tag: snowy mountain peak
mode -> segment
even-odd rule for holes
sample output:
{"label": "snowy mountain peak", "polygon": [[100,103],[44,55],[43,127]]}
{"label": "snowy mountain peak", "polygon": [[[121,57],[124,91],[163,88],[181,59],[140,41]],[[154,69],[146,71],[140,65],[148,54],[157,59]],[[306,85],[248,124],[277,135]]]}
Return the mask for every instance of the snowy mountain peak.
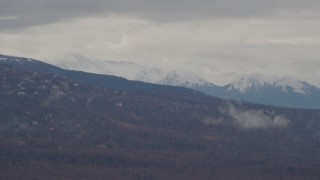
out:
{"label": "snowy mountain peak", "polygon": [[190,72],[185,71],[181,69],[177,69],[175,70],[169,71],[169,72],[165,74],[165,75],[159,83],[162,84],[179,86],[188,87],[201,86],[210,84],[212,83],[210,83],[204,79]]}
{"label": "snowy mountain peak", "polygon": [[121,61],[112,61],[92,59],[77,55],[69,57],[68,61],[62,61],[57,63],[57,65],[63,68],[68,69],[79,70],[96,73],[103,74],[113,75],[126,78],[130,80],[134,80],[146,82],[151,83],[178,86],[188,87],[206,85],[210,83],[202,78],[190,72],[185,71],[181,69],[172,70],[167,72],[155,67],[149,67],[149,66],[131,62]]}
{"label": "snowy mountain peak", "polygon": [[258,90],[264,87],[270,87],[279,88],[284,92],[292,91],[296,93],[303,94],[308,94],[310,93],[309,89],[313,88],[317,88],[316,87],[308,83],[301,81],[297,80],[290,76],[286,76],[282,77],[278,76],[268,76],[260,74],[255,74],[251,75],[244,75],[239,77],[229,85],[228,91],[235,90],[237,90],[243,93],[254,90]]}

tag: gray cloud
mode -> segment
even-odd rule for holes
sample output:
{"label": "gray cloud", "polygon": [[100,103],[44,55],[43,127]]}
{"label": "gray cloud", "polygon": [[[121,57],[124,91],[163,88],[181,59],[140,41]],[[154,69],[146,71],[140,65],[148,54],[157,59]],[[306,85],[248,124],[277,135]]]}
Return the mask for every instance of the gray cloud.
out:
{"label": "gray cloud", "polygon": [[0,0],[0,17],[8,17],[12,16],[17,17],[14,19],[0,20],[0,25],[1,29],[19,28],[29,26],[49,23],[88,16],[104,16],[109,15],[132,16],[153,21],[161,22],[184,21],[215,18],[218,17],[241,18],[278,17],[318,17],[320,12],[320,2],[315,0],[306,0],[304,1],[298,0],[223,0],[170,0],[116,0],[29,0]]}
{"label": "gray cloud", "polygon": [[156,66],[165,70],[183,67],[188,70],[213,82],[222,85],[227,83],[236,76],[243,73],[256,73],[288,75],[320,85],[318,77],[320,76],[319,65],[320,27],[320,1],[314,0],[209,0],[89,0],[0,0],[0,45],[2,54],[24,56],[41,59],[48,62],[53,63],[60,59],[66,59],[71,54],[78,54],[95,59],[107,59],[117,61],[131,61],[152,66]]}
{"label": "gray cloud", "polygon": [[74,0],[67,1],[57,0],[2,0],[0,3],[0,17],[16,17],[11,19],[0,20],[0,29],[10,29],[27,27],[62,21],[70,20],[75,18],[79,18],[94,14],[99,14],[105,10],[104,5],[100,3],[103,1],[96,1]]}

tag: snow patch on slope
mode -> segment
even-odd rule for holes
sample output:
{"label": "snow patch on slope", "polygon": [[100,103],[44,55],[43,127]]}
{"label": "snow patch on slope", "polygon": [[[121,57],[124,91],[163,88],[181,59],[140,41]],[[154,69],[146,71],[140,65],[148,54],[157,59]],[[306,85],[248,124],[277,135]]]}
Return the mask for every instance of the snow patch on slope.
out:
{"label": "snow patch on slope", "polygon": [[276,86],[280,86],[284,92],[288,92],[288,87],[292,88],[294,92],[302,94],[309,94],[309,91],[307,89],[307,84],[301,81],[295,79],[291,77],[285,77],[280,79],[279,79],[274,82],[275,87]]}
{"label": "snow patch on slope", "polygon": [[176,69],[178,70],[173,70],[166,73],[164,77],[157,83],[161,84],[179,86],[188,87],[201,86],[210,84],[209,82],[202,78],[190,72],[185,71],[181,69]]}
{"label": "snow patch on slope", "polygon": [[229,88],[226,90],[230,91],[233,90],[237,90],[241,92],[242,93],[253,90],[258,90],[264,87],[269,86],[280,88],[283,92],[287,92],[291,90],[294,92],[305,95],[311,93],[307,90],[311,87],[315,87],[314,86],[305,82],[297,80],[292,77],[288,76],[282,77],[274,75],[275,76],[268,76],[260,74],[255,74],[251,75],[246,75],[238,77],[238,78],[231,83]]}

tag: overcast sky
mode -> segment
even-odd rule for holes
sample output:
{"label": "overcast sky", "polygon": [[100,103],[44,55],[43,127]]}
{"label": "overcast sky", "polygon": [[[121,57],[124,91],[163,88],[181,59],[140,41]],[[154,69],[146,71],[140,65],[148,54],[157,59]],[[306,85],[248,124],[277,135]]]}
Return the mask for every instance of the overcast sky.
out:
{"label": "overcast sky", "polygon": [[130,61],[166,69],[181,68],[191,71],[217,84],[223,84],[240,74],[256,73],[288,75],[320,85],[320,12],[320,0],[314,0],[153,0],[0,0],[0,54],[23,56],[39,59],[52,63],[63,60],[68,60],[70,56],[79,55],[95,59],[119,61]]}

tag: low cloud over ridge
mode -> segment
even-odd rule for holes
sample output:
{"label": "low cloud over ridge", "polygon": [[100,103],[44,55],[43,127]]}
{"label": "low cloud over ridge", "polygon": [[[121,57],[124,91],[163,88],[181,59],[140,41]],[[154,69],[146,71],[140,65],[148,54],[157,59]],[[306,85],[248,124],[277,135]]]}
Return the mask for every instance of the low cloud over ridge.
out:
{"label": "low cloud over ridge", "polygon": [[217,118],[213,118],[207,117],[203,119],[202,120],[203,123],[210,125],[229,124],[235,127],[243,129],[257,129],[280,128],[287,128],[290,122],[285,116],[281,115],[277,115],[274,113],[269,111],[259,110],[241,110],[231,105],[230,105],[226,108],[221,108],[220,110],[224,117]]}
{"label": "low cloud over ridge", "polygon": [[277,128],[285,128],[289,125],[289,121],[286,117],[279,115],[273,115],[272,113],[261,111],[263,110],[250,110],[240,111],[233,107],[230,107],[227,112],[229,116],[233,117],[233,123],[238,127],[245,129],[256,129]]}

